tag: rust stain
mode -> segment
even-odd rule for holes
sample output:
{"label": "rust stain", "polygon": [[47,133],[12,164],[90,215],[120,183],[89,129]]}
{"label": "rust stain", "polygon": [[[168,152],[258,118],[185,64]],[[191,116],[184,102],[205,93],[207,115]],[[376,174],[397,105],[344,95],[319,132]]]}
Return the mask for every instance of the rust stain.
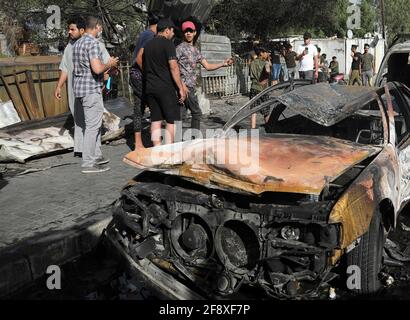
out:
{"label": "rust stain", "polygon": [[328,260],[330,265],[333,266],[335,266],[338,262],[342,256],[343,254],[343,250],[339,249],[335,249],[333,252],[332,256],[330,256]]}
{"label": "rust stain", "polygon": [[374,200],[373,189],[373,183],[366,179],[365,183],[352,186],[338,201],[334,207],[329,217],[329,224],[339,223],[342,225],[341,232],[341,248],[345,249],[368,230],[372,217],[377,205]]}

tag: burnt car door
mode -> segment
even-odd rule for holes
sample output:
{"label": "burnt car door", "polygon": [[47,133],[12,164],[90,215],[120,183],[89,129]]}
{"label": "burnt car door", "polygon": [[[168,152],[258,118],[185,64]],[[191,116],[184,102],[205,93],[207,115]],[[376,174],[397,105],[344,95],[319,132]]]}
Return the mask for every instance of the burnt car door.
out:
{"label": "burnt car door", "polygon": [[397,139],[399,159],[399,164],[401,175],[401,203],[404,203],[410,199],[410,134],[409,130],[410,126],[410,90],[405,86],[401,84],[397,84],[397,91],[399,95],[400,101],[400,106],[402,113],[402,119],[394,117],[398,120],[400,127],[401,131],[397,132],[398,141]]}
{"label": "burnt car door", "polygon": [[[390,134],[394,136],[389,140],[393,140],[395,144],[398,157],[398,163],[400,175],[400,203],[404,203],[410,199],[410,134],[409,130],[410,126],[410,91],[404,85],[397,83],[388,83],[390,84],[384,88],[388,89],[394,113],[394,128],[390,130]],[[381,97],[386,108],[390,100],[384,93]]]}

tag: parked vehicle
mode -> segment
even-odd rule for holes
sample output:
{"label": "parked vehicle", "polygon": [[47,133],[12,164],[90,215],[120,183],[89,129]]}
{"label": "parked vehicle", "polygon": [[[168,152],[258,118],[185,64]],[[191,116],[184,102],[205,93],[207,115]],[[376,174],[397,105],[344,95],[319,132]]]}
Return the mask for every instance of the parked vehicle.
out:
{"label": "parked vehicle", "polygon": [[[383,246],[388,232],[395,227],[398,214],[405,209],[410,197],[410,90],[402,83],[390,82],[382,88],[355,87],[326,84],[306,85],[306,82],[297,81],[269,88],[241,108],[224,127],[224,133],[212,139],[188,141],[130,153],[124,158],[125,162],[143,171],[126,186],[114,207],[113,220],[107,232],[113,246],[131,263],[146,282],[170,299],[228,298],[250,286],[262,289],[268,296],[283,298],[312,297],[335,277],[335,266],[359,266],[361,274],[360,286],[355,290],[361,294],[375,293],[380,287],[379,273],[382,267]],[[272,109],[270,119],[258,141],[258,152],[253,152],[251,135],[239,136],[233,150],[245,145],[246,163],[257,164],[257,170],[247,174],[243,162],[209,162],[224,151],[225,159],[229,158],[232,151],[224,148],[228,140],[232,141],[232,129],[240,127],[255,112],[268,106]],[[258,107],[253,104],[262,96],[266,97]]]}
{"label": "parked vehicle", "polygon": [[409,65],[410,57],[410,34],[402,34],[397,36],[392,47],[389,49],[382,62],[375,82],[376,86],[383,86],[385,83],[393,81],[401,82],[407,86],[410,86],[410,63]]}
{"label": "parked vehicle", "polygon": [[[337,85],[345,80],[342,74],[333,79],[336,84],[319,83],[315,85],[299,80],[270,87],[243,106],[225,126],[222,134],[212,139],[190,141],[130,153],[124,158],[125,162],[143,171],[124,188],[113,209],[113,219],[107,231],[108,238],[119,254],[128,261],[146,283],[164,297],[175,299],[227,298],[250,287],[259,287],[269,296],[283,298],[313,297],[335,277],[336,266],[342,277],[351,266],[360,268],[360,281],[354,290],[361,295],[375,293],[381,286],[379,275],[383,267],[383,248],[388,232],[396,227],[398,214],[407,210],[410,198],[410,70],[410,40],[399,38],[386,55],[376,80],[376,88]],[[259,138],[257,153],[253,149],[252,134],[242,135],[233,140],[232,131],[248,124],[250,115],[267,107],[271,108],[270,118]],[[219,153],[226,159],[244,145],[245,162],[211,162]],[[243,170],[248,163],[256,164],[256,171],[248,172]],[[227,140],[235,142],[232,149],[226,148]]]}

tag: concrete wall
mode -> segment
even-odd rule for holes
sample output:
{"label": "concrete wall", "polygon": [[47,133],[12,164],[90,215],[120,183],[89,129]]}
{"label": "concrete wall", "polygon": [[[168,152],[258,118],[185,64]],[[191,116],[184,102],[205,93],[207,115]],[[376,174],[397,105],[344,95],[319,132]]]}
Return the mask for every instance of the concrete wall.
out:
{"label": "concrete wall", "polygon": [[7,41],[5,35],[2,33],[0,33],[0,53],[3,55],[10,56],[11,54],[8,48]]}

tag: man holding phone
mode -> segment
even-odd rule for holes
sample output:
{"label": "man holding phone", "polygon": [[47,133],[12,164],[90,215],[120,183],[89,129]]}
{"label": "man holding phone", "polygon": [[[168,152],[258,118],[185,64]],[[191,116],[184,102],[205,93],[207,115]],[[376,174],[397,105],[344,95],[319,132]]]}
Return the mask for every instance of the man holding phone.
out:
{"label": "man holding phone", "polygon": [[304,44],[300,46],[297,51],[297,55],[296,60],[298,60],[300,65],[299,70],[299,75],[300,79],[310,80],[313,81],[318,79],[318,52],[316,46],[311,43],[312,36],[309,32],[305,32],[304,37]]}

